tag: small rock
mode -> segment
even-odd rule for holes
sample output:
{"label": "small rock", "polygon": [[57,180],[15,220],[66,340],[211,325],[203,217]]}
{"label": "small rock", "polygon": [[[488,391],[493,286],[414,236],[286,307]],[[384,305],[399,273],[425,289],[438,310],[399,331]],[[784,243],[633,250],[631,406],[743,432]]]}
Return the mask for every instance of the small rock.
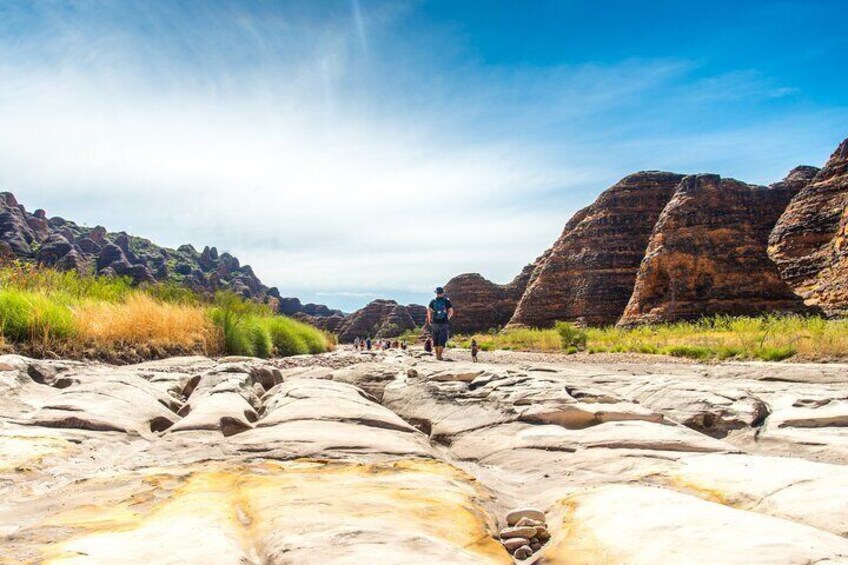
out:
{"label": "small rock", "polygon": [[529,526],[524,526],[522,527],[511,527],[503,529],[500,533],[500,537],[503,539],[514,538],[528,538],[536,537],[538,528]]}
{"label": "small rock", "polygon": [[533,552],[530,546],[524,545],[516,550],[514,554],[513,554],[516,559],[523,560],[529,558],[533,553]]}
{"label": "small rock", "polygon": [[530,544],[530,541],[526,538],[510,538],[503,541],[504,547],[511,553],[512,553],[521,547]]}
{"label": "small rock", "polygon": [[540,510],[532,508],[520,508],[512,511],[507,514],[506,519],[509,526],[514,526],[523,518],[528,518],[545,523],[545,514]]}
{"label": "small rock", "polygon": [[545,527],[538,527],[536,536],[540,542],[544,544],[546,542],[551,539],[551,535]]}
{"label": "small rock", "polygon": [[540,542],[536,541],[537,542],[530,543],[529,546],[534,553],[538,551],[542,548],[542,544]]}
{"label": "small rock", "polygon": [[219,359],[218,362],[221,364],[236,363],[240,363],[261,360],[254,357],[231,355],[233,356],[226,356]]}
{"label": "small rock", "polygon": [[545,526],[544,522],[539,520],[535,520],[527,517],[523,517],[514,525],[519,526]]}

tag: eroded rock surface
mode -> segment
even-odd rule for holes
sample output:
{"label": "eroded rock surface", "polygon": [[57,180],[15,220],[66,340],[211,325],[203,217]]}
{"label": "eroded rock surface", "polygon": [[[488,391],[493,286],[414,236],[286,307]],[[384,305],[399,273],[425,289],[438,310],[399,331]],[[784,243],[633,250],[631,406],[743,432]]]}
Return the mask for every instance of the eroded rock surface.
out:
{"label": "eroded rock surface", "polygon": [[847,367],[832,365],[557,365],[437,363],[414,352],[390,351],[370,354],[338,351],[321,356],[270,362],[247,358],[177,358],[124,367],[2,356],[0,366],[0,563],[146,564],[171,563],[511,563],[837,563],[848,559],[848,426]]}

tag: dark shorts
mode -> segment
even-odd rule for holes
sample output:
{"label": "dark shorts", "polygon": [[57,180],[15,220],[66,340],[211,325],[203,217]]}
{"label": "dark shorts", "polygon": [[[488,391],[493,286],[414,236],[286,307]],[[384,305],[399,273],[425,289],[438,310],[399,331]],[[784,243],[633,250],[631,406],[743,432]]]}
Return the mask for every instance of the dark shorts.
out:
{"label": "dark shorts", "polygon": [[443,347],[446,345],[449,337],[449,324],[445,323],[431,323],[430,333],[433,340],[434,346]]}

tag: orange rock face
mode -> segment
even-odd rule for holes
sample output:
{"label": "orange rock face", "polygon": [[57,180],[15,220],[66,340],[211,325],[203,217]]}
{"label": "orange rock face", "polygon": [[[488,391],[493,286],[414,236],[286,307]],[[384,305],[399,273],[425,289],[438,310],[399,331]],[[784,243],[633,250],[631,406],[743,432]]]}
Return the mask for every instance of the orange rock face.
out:
{"label": "orange rock face", "polygon": [[649,243],[634,286],[633,294],[620,321],[623,325],[691,319],[714,314],[746,315],[767,312],[801,312],[807,310],[802,301],[782,279],[776,266],[767,256],[767,243],[769,232],[787,204],[803,183],[804,172],[796,170],[785,180],[769,187],[749,185],[732,179],[723,179],[717,175],[693,175],[683,179],[671,200],[661,214]]}
{"label": "orange rock face", "polygon": [[826,165],[807,186],[794,197],[777,223],[769,239],[769,255],[777,265],[783,277],[808,304],[816,305],[829,315],[848,315],[848,138],[835,151]]}
{"label": "orange rock face", "polygon": [[509,324],[549,328],[558,320],[575,321],[591,325],[613,324],[619,319],[631,295],[637,272],[656,221],[684,175],[651,171],[637,173],[626,177],[600,195],[592,205],[580,211],[567,223],[561,236],[538,262],[524,293]]}

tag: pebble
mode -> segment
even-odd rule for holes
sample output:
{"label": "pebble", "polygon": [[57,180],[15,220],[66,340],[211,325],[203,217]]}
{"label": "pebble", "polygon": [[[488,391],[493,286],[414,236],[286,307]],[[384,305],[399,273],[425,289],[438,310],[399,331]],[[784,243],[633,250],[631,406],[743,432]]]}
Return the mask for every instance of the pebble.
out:
{"label": "pebble", "polygon": [[512,511],[507,514],[506,518],[508,526],[515,526],[524,517],[544,523],[545,517],[544,513],[540,510],[532,508],[520,508]]}
{"label": "pebble", "polygon": [[519,526],[545,526],[545,523],[539,520],[535,520],[527,517],[523,517],[514,525]]}
{"label": "pebble", "polygon": [[523,546],[530,545],[530,541],[526,538],[509,538],[502,542],[505,548],[511,553]]}
{"label": "pebble", "polygon": [[540,542],[536,541],[537,542],[530,543],[529,546],[534,553],[538,551],[542,548],[542,544]]}
{"label": "pebble", "polygon": [[517,538],[524,538],[528,539],[537,536],[537,527],[524,526],[522,527],[509,527],[504,529],[500,532],[500,536],[502,539]]}
{"label": "pebble", "polygon": [[519,548],[515,551],[514,556],[516,559],[523,560],[529,558],[533,553],[533,552],[530,546],[525,545]]}

